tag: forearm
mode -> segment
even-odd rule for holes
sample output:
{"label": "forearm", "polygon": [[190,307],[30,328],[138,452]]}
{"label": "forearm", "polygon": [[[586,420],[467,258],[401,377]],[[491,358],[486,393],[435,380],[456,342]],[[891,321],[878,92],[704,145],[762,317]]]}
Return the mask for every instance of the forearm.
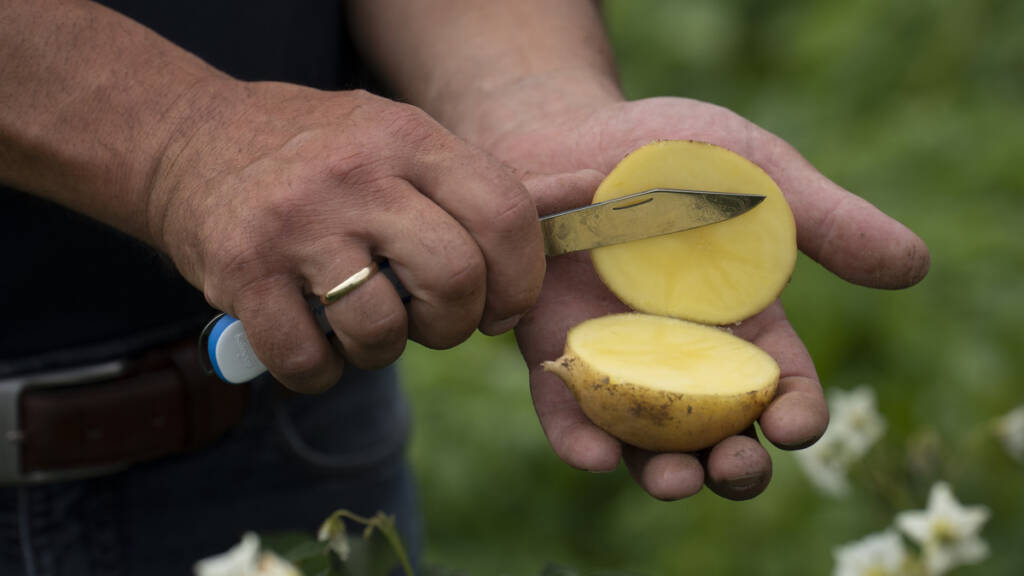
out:
{"label": "forearm", "polygon": [[186,129],[188,120],[200,116],[202,106],[196,96],[208,80],[224,78],[218,71],[135,22],[92,2],[22,1],[10,0],[0,6],[0,181],[45,197],[117,227],[143,240],[152,241],[150,195],[152,179],[170,153],[174,137]]}
{"label": "forearm", "polygon": [[362,0],[352,3],[357,42],[378,70],[401,96],[425,109],[448,127],[474,143],[485,145],[497,134],[518,123],[621,98],[614,69],[613,57],[595,3],[591,0],[514,0],[504,1],[441,0],[409,2],[405,0]]}

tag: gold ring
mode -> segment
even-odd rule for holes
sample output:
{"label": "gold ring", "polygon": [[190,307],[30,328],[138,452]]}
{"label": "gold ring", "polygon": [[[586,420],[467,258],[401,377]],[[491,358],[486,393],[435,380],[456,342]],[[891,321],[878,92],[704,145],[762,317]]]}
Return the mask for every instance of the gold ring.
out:
{"label": "gold ring", "polygon": [[375,261],[371,261],[371,263],[358,271],[330,290],[320,298],[321,302],[325,305],[335,302],[364,283],[372,277],[379,269],[378,265]]}

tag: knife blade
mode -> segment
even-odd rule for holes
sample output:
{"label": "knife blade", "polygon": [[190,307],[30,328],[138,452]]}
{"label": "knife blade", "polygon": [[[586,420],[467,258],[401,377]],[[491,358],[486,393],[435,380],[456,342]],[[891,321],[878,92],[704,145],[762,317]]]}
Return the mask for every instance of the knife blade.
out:
{"label": "knife blade", "polygon": [[761,195],[662,188],[657,188],[546,216],[540,219],[545,243],[545,253],[550,256],[669,234],[724,221],[744,213],[758,205],[766,198]]}
{"label": "knife blade", "polygon": [[[669,234],[725,221],[744,213],[761,203],[766,198],[760,195],[663,188],[658,188],[545,216],[540,219],[546,255],[552,256]],[[214,317],[203,330],[199,340],[200,355],[208,372],[213,373],[226,382],[240,384],[254,379],[268,371],[253,351],[241,322],[226,313]],[[311,298],[311,309],[324,334],[329,336],[333,331],[326,319],[323,305]],[[385,261],[380,266],[381,271],[392,283],[405,302],[410,296]]]}

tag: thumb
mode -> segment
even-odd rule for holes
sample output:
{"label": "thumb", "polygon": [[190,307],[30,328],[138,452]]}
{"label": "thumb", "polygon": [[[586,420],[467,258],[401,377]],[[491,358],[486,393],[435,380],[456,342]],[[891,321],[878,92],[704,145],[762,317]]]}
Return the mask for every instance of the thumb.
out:
{"label": "thumb", "polygon": [[802,174],[798,172],[787,175],[790,182],[780,183],[789,196],[797,224],[798,242],[803,252],[840,277],[856,284],[877,288],[896,289],[911,286],[923,279],[930,266],[930,254],[923,240],[901,223],[885,214],[866,200],[843,189],[819,173],[801,158],[805,166]]}
{"label": "thumb", "polygon": [[930,256],[926,244],[907,227],[887,215],[867,201],[847,191],[824,176],[788,143],[766,131],[760,131],[750,158],[763,167],[779,185],[792,209],[796,223],[799,248],[807,255],[841,278],[856,284],[876,288],[895,289],[911,286],[924,278],[930,266]]}
{"label": "thumb", "polygon": [[522,182],[533,198],[537,206],[539,214],[542,216],[590,204],[596,189],[603,179],[605,175],[597,170],[585,169],[574,172],[555,174],[545,174],[527,173],[522,178]]}

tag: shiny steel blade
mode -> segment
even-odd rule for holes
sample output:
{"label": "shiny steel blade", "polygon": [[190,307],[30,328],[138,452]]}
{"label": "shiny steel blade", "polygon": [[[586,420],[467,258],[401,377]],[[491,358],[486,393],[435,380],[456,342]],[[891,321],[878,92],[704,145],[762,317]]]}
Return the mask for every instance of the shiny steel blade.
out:
{"label": "shiny steel blade", "polygon": [[664,235],[724,221],[746,212],[756,206],[766,198],[761,195],[658,188],[551,215],[541,218],[546,254],[550,256]]}

